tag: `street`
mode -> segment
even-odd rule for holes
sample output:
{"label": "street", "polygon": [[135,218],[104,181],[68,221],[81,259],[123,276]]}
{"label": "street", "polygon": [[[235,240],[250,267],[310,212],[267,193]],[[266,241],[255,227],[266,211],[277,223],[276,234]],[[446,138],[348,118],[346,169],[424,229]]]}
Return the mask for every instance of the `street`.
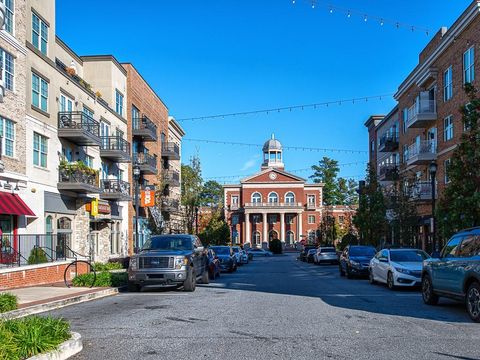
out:
{"label": "street", "polygon": [[270,258],[258,258],[233,274],[224,274],[215,282],[197,287],[196,293],[151,289],[138,293],[127,293],[54,311],[51,315],[64,317],[71,321],[73,330],[82,334],[85,348],[76,359],[132,359],[136,358],[207,359],[289,359],[293,358],[386,359],[480,359],[479,337],[480,327],[470,321],[462,305],[443,300],[437,308],[424,305],[419,292],[412,290],[399,290],[392,292],[382,285],[371,286],[366,280],[349,280],[339,277],[337,266],[317,266],[296,261],[296,253]]}

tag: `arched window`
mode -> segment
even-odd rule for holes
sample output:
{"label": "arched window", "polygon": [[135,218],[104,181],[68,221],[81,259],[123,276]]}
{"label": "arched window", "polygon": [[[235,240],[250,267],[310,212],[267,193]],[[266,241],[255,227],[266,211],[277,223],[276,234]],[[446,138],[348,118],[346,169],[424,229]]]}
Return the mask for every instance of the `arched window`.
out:
{"label": "arched window", "polygon": [[261,203],[262,199],[261,194],[257,192],[256,191],[253,195],[252,193],[252,202],[255,203]]}
{"label": "arched window", "polygon": [[294,235],[293,231],[287,231],[286,236],[286,243],[289,245],[293,245],[294,243]]}
{"label": "arched window", "polygon": [[252,235],[252,239],[254,247],[255,246],[260,245],[260,232],[258,231],[254,231]]}
{"label": "arched window", "polygon": [[295,196],[293,192],[288,192],[285,196],[285,202],[288,204],[293,204],[295,201]]}
{"label": "arched window", "polygon": [[276,203],[280,202],[278,200],[278,194],[274,192],[271,192],[268,197],[268,202],[271,203]]}

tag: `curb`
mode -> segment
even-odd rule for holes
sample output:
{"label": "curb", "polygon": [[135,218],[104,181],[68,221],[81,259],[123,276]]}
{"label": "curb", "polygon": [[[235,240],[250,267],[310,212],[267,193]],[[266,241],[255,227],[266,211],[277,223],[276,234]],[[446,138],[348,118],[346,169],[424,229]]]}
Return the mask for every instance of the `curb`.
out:
{"label": "curb", "polygon": [[52,310],[53,310],[67,306],[102,298],[105,297],[115,295],[119,292],[118,288],[107,288],[109,289],[101,290],[96,292],[74,296],[64,299],[46,303],[23,308],[0,314],[0,319],[12,319],[19,318]]}
{"label": "curb", "polygon": [[44,354],[40,354],[29,358],[26,360],[64,360],[69,358],[74,355],[79,353],[83,348],[83,344],[81,336],[79,333],[72,332],[72,338],[59,345],[58,349]]}

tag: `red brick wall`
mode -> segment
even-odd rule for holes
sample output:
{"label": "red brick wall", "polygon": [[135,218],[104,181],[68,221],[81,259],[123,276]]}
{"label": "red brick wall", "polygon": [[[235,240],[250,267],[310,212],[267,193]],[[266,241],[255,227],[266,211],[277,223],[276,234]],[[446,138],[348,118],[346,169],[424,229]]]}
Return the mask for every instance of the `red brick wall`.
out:
{"label": "red brick wall", "polygon": [[[11,271],[4,273],[0,273],[0,290],[47,284],[55,283],[64,281],[64,274],[66,267],[70,264],[70,262],[66,263],[50,264],[32,267],[30,266],[22,268],[23,267],[8,269]],[[86,264],[79,264],[77,273],[82,274],[87,272]]]}

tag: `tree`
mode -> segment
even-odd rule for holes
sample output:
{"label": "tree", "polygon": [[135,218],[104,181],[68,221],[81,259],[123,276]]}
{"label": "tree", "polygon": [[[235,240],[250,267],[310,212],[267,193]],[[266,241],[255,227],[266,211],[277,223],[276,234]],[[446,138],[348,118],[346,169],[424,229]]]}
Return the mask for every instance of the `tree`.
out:
{"label": "tree", "polygon": [[477,90],[470,84],[466,84],[464,89],[469,99],[469,103],[460,108],[465,131],[462,135],[461,140],[454,152],[449,165],[446,171],[450,181],[446,186],[437,208],[436,215],[440,238],[447,239],[454,233],[464,228],[472,227],[480,225],[480,126],[479,122],[480,116],[480,98],[477,97]]}
{"label": "tree", "polygon": [[191,158],[189,165],[181,165],[182,180],[181,189],[181,201],[184,208],[184,215],[187,232],[191,234],[194,232],[196,209],[200,204],[200,195],[202,191],[202,182],[200,161],[198,157],[196,156]]}
{"label": "tree", "polygon": [[199,235],[201,240],[204,245],[227,245],[230,241],[230,231],[229,227],[224,218],[223,213],[220,209],[213,212],[208,224],[205,228]]}
{"label": "tree", "polygon": [[358,198],[357,191],[358,183],[353,179],[346,179],[341,177],[336,181],[337,186],[336,193],[336,205],[354,205],[358,204]]}
{"label": "tree", "polygon": [[367,177],[365,186],[360,189],[360,194],[359,207],[353,221],[359,232],[361,242],[375,246],[379,244],[381,240],[385,237],[385,231],[387,223],[386,218],[386,209],[384,196],[380,185],[377,179],[376,172],[369,164],[367,167]]}
{"label": "tree", "polygon": [[214,207],[218,207],[222,206],[223,202],[223,189],[221,184],[214,180],[210,180],[205,182],[203,186],[202,190],[200,194],[200,205],[205,206]]}
{"label": "tree", "polygon": [[319,165],[313,165],[312,169],[315,173],[309,178],[313,178],[314,183],[324,183],[323,192],[323,201],[324,205],[335,205],[337,202],[338,189],[336,180],[339,170],[338,161],[331,159],[327,157],[323,157],[323,159],[319,161]]}

